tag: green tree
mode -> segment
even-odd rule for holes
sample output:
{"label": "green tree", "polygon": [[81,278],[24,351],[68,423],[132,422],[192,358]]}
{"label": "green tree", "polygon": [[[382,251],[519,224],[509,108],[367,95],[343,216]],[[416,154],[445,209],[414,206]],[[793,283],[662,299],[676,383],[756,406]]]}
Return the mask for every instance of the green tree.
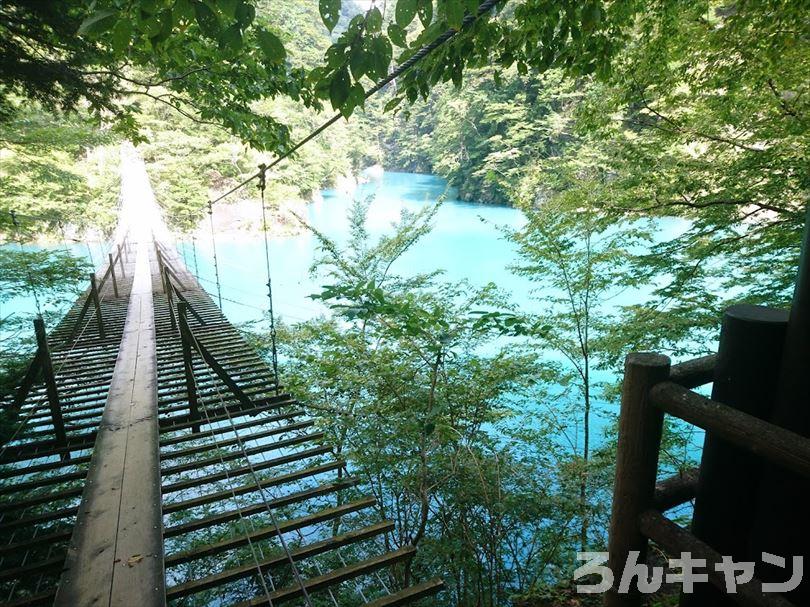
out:
{"label": "green tree", "polygon": [[[284,383],[303,397],[338,446],[378,498],[379,515],[396,521],[396,532],[386,540],[396,547],[409,542],[421,546],[416,560],[399,575],[416,580],[442,574],[451,589],[440,600],[442,605],[503,605],[513,594],[544,586],[568,572],[578,540],[580,459],[559,436],[578,421],[554,405],[556,398],[546,389],[556,382],[557,367],[538,362],[537,352],[513,342],[494,343],[511,317],[501,312],[481,318],[480,310],[509,310],[508,301],[491,285],[478,289],[442,282],[436,273],[404,275],[396,271],[400,258],[428,232],[434,208],[405,216],[394,232],[373,243],[365,228],[366,204],[357,202],[351,214],[351,235],[344,247],[317,233],[323,254],[316,267],[327,284],[317,296],[331,307],[335,316],[281,329]],[[548,408],[534,406],[538,402],[549,403]]]}

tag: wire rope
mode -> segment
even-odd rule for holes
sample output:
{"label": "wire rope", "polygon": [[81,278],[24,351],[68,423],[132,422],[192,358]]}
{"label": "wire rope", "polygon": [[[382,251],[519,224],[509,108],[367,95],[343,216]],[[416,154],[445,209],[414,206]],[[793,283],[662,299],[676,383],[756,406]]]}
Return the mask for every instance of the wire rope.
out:
{"label": "wire rope", "polygon": [[270,327],[271,349],[271,359],[275,382],[275,391],[277,396],[279,393],[279,381],[278,364],[277,339],[273,301],[271,270],[270,261],[269,242],[267,224],[265,200],[266,178],[266,166],[260,165],[261,172],[259,184],[259,188],[261,193],[261,203],[265,259],[267,283],[267,291],[269,306],[268,311]]}
{"label": "wire rope", "polygon": [[[225,403],[218,383],[214,381],[214,387],[218,398],[229,423],[239,449],[249,469],[251,477],[256,485],[265,507],[271,519],[282,547],[289,562],[296,582],[300,588],[307,607],[313,607],[310,598],[288,546],[280,529],[277,518],[265,495],[265,488],[261,483],[250,458],[247,454],[242,438],[239,434],[228,407]],[[193,332],[189,332],[198,352],[200,351],[199,341]],[[210,419],[207,411],[207,407],[203,406],[208,425],[211,426]],[[213,381],[213,373],[204,366],[210,377]],[[215,444],[218,442],[211,434]]]}
{"label": "wire rope", "polygon": [[[416,53],[400,64],[388,75],[365,92],[363,99],[367,99],[381,90],[387,85],[404,74],[422,60],[475,22],[503,0],[486,0],[481,3],[476,12],[465,16],[459,29],[450,28],[432,42],[421,47]],[[253,174],[209,202],[209,205],[215,204],[259,177],[265,171],[274,167],[300,149],[342,118],[343,113],[337,113],[267,165],[261,165],[266,167]]]}
{"label": "wire rope", "polygon": [[208,212],[210,223],[211,238],[212,244],[213,259],[216,282],[219,305],[220,309],[222,308],[222,300],[217,253],[213,215],[213,205],[210,201],[208,204]]}

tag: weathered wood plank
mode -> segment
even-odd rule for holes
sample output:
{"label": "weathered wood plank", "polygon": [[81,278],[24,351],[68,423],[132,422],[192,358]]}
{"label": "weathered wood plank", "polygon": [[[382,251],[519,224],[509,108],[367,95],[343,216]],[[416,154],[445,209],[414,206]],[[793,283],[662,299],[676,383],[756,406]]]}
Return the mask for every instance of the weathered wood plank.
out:
{"label": "weathered wood plank", "polygon": [[[346,581],[398,563],[413,557],[416,551],[414,546],[406,546],[397,550],[337,569],[325,574],[301,581],[307,592],[316,592]],[[291,600],[302,595],[303,591],[301,587],[296,585],[281,589],[269,594],[269,599],[273,605]],[[239,604],[238,607],[259,607],[268,603],[268,597],[262,596]]]}
{"label": "weathered wood plank", "polygon": [[[640,529],[648,537],[654,541],[670,555],[679,555],[683,552],[689,552],[692,559],[705,559],[705,570],[711,583],[721,589],[726,589],[726,581],[723,572],[714,567],[723,561],[722,556],[705,543],[697,539],[688,531],[654,510],[646,510],[639,518]],[[735,600],[738,604],[746,606],[775,607],[794,607],[793,603],[778,594],[765,594],[762,589],[762,583],[754,577],[750,582],[737,584]]]}
{"label": "weathered wood plank", "polygon": [[714,433],[719,437],[752,453],[805,477],[810,479],[810,440],[800,435],[697,394],[671,382],[661,382],[650,390],[650,403],[661,410]]}
{"label": "weathered wood plank", "polygon": [[146,243],[141,241],[138,246],[132,290],[124,334],[88,475],[87,482],[63,574],[54,604],[58,606],[71,607],[78,605],[126,605],[165,606],[165,588],[161,531],[160,486],[157,413],[155,340],[151,279]]}
{"label": "weathered wood plank", "polygon": [[365,604],[364,607],[399,607],[410,604],[423,598],[436,594],[444,589],[445,585],[443,580],[439,578],[435,578],[430,580],[410,587],[390,595],[378,599]]}
{"label": "weathered wood plank", "polygon": [[[274,526],[257,529],[248,533],[209,544],[184,552],[174,554],[167,557],[166,562],[167,567],[174,566],[235,549],[252,542],[256,542],[293,531],[306,528],[321,522],[332,520],[343,516],[376,505],[376,499],[371,496],[352,502],[324,509],[309,515],[285,521],[279,522],[278,529]],[[386,521],[370,527],[375,535],[393,530],[393,523]],[[255,569],[255,563],[251,563],[246,567]],[[171,596],[175,591],[170,589],[167,593]],[[302,558],[310,556],[314,553],[307,553]],[[328,540],[317,544],[326,544]],[[216,574],[208,577],[216,577]],[[307,546],[302,547],[305,551]]]}

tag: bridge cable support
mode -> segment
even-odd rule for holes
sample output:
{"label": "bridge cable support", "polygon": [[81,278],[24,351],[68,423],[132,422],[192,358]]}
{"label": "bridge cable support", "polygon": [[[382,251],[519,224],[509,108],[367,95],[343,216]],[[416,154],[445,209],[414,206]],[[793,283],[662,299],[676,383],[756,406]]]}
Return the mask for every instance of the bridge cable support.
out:
{"label": "bridge cable support", "polygon": [[214,268],[216,281],[218,301],[220,310],[222,309],[222,298],[220,280],[218,266],[218,261],[216,247],[215,234],[213,218],[213,204],[209,199],[208,204],[208,212],[210,223]]}
{"label": "bridge cable support", "polygon": [[263,163],[259,165],[259,182],[258,186],[261,194],[261,203],[265,258],[269,307],[268,311],[270,326],[271,350],[271,359],[275,381],[275,389],[277,396],[279,392],[278,356],[277,351],[277,339],[273,301],[271,272],[268,231],[267,223],[265,197],[267,165]]}

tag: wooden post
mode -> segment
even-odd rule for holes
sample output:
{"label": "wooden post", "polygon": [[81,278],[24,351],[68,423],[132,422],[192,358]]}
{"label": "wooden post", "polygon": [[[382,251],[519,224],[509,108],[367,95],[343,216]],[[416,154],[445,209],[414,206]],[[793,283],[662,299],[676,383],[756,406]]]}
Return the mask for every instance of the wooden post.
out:
{"label": "wooden post", "polygon": [[[188,325],[187,315],[188,305],[185,301],[178,302],[178,311],[186,384],[190,414],[190,419],[195,420],[200,419],[199,409],[193,367],[191,335]],[[199,424],[192,426],[192,432],[199,432],[200,428]]]}
{"label": "wooden post", "polygon": [[[157,242],[155,242],[155,249],[159,272],[163,278],[165,273],[164,265],[161,253],[157,245]],[[162,279],[161,282],[165,292],[165,280],[162,278]]]}
{"label": "wooden post", "polygon": [[117,247],[118,260],[119,260],[121,268],[121,273],[122,277],[125,277],[125,272],[124,263],[122,255],[122,249],[121,244],[118,244]]}
{"label": "wooden post", "polygon": [[95,273],[90,273],[91,288],[91,292],[90,296],[93,301],[96,313],[99,335],[101,339],[105,338],[102,313],[101,308]]}
{"label": "wooden post", "polygon": [[632,585],[628,594],[618,594],[617,588],[630,552],[635,550],[640,553],[639,562],[645,562],[648,541],[639,528],[639,515],[653,505],[659,452],[663,426],[663,412],[648,404],[649,391],[652,386],[668,379],[670,364],[669,357],[653,353],[631,353],[626,358],[622,393],[615,483],[610,528],[608,566],[614,574],[614,584],[605,597],[605,607],[638,607],[641,603],[641,596],[636,585]]}
{"label": "wooden post", "polygon": [[171,326],[174,331],[177,331],[178,327],[175,315],[175,311],[176,309],[174,304],[173,291],[168,273],[164,265],[164,268],[162,274],[162,282],[167,301],[167,303],[169,310],[169,315]]}
{"label": "wooden post", "polygon": [[[773,405],[773,395],[778,377],[787,320],[787,311],[748,305],[736,305],[725,311],[721,330],[711,399],[761,419],[768,419]],[[763,460],[707,431],[702,454],[692,527],[693,534],[721,554],[733,557],[737,561],[760,561],[760,555],[748,554],[748,538],[756,513],[756,497],[763,467]],[[697,584],[692,593],[682,595],[680,607],[698,607],[703,605],[730,606],[738,604],[711,584]]]}
{"label": "wooden post", "polygon": [[[803,243],[786,333],[772,422],[805,437],[810,437],[810,204],[806,210]],[[759,496],[757,527],[752,538],[752,552],[765,552],[788,557],[789,564],[791,555],[804,556],[805,564],[810,556],[810,519],[807,515],[807,495],[810,490],[810,479],[775,467],[768,467],[764,476]],[[781,582],[789,577],[791,571],[759,563],[756,575],[769,582]],[[810,575],[805,573],[799,588],[785,596],[797,605],[810,605]]]}
{"label": "wooden post", "polygon": [[[35,332],[38,346],[38,357],[40,361],[46,386],[46,391],[52,418],[57,445],[67,447],[67,439],[63,422],[56,383],[43,320],[40,315],[34,319]],[[64,453],[63,459],[69,458],[70,453]]]}
{"label": "wooden post", "polygon": [[108,253],[109,268],[112,280],[114,292],[115,297],[118,298],[119,296],[116,277],[115,272],[115,262],[112,253]]}

